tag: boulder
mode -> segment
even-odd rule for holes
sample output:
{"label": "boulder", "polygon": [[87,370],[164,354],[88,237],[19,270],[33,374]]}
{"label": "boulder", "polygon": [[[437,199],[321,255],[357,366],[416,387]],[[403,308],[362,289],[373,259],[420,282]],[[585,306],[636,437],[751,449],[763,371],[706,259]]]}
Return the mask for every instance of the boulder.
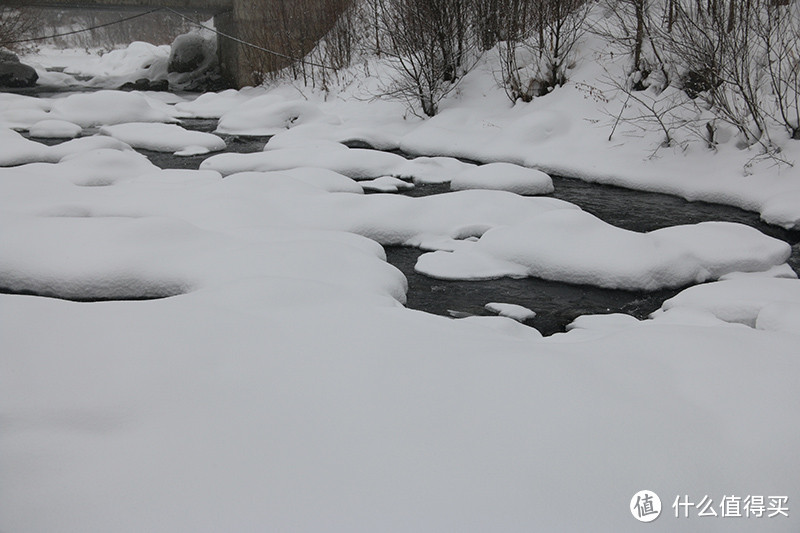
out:
{"label": "boulder", "polygon": [[33,67],[17,62],[11,61],[0,61],[0,87],[20,88],[21,87],[33,87],[38,79],[38,75]]}
{"label": "boulder", "polygon": [[20,63],[18,56],[14,53],[8,50],[0,49],[0,63],[7,63],[5,62],[14,63]]}
{"label": "boulder", "polygon": [[214,59],[208,56],[214,53],[205,38],[198,33],[190,33],[180,35],[174,40],[171,46],[171,52],[168,67],[168,72],[173,73],[186,73],[196,71],[202,66],[210,63]]}
{"label": "boulder", "polygon": [[121,90],[132,91],[134,90],[139,91],[169,91],[169,85],[168,80],[164,79],[158,80],[150,80],[146,78],[142,78],[132,82],[127,82],[120,87]]}
{"label": "boulder", "polygon": [[217,53],[217,44],[216,37],[209,33],[191,32],[179,36],[172,42],[168,70],[168,77],[169,85],[172,90],[208,92],[220,90],[230,87],[220,74]]}

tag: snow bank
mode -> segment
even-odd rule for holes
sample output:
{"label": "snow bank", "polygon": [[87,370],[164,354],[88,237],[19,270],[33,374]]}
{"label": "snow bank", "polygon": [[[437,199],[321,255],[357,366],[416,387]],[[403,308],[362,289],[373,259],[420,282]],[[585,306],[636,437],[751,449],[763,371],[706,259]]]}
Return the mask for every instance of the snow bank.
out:
{"label": "snow bank", "polygon": [[191,156],[225,149],[226,145],[223,139],[210,133],[187,130],[180,126],[173,124],[149,123],[126,123],[100,127],[100,133],[111,136],[122,141],[135,148],[164,152],[191,152]]}
{"label": "snow bank", "polygon": [[206,93],[202,94],[192,101],[175,103],[175,109],[183,116],[197,118],[219,118],[229,111],[241,104],[248,102],[254,98],[254,93],[263,94],[263,89],[258,89],[249,88],[239,91],[232,89],[227,90],[217,93]]}
{"label": "snow bank", "polygon": [[292,101],[288,102],[280,102],[260,108],[255,108],[247,106],[229,111],[221,116],[216,130],[221,133],[233,133],[242,135],[265,136],[272,135],[299,125],[315,122],[323,122],[334,125],[339,124],[339,120],[322,112],[318,106],[312,103],[303,101]]}
{"label": "snow bank", "polygon": [[[679,308],[699,309],[710,313],[719,319],[728,322],[740,323],[756,328],[760,321],[762,328],[798,332],[797,309],[800,304],[800,280],[792,279],[748,276],[720,281],[688,288],[672,298],[664,302],[661,312]],[[761,317],[762,310],[766,314]]]}
{"label": "snow bank", "polygon": [[495,228],[488,231],[475,243],[467,243],[451,252],[439,251],[421,256],[416,266],[417,271],[434,277],[446,279],[487,279],[504,276],[520,277],[529,276],[572,283],[636,290],[654,290],[667,287],[677,287],[715,279],[730,272],[765,270],[785,262],[792,251],[787,243],[766,236],[747,226],[729,223],[706,223],[666,228],[643,234],[616,228],[585,212],[570,210],[557,210],[544,213],[525,224]]}
{"label": "snow bank", "polygon": [[[6,424],[0,438],[4,470],[0,520],[4,529],[107,531],[118,528],[121,516],[131,529],[167,531],[274,528],[297,531],[379,529],[383,531],[596,530],[599,523],[614,531],[633,531],[636,524],[627,507],[634,492],[647,485],[661,496],[666,508],[659,520],[667,528],[683,526],[668,506],[677,494],[718,499],[742,486],[742,493],[794,495],[800,488],[795,451],[800,444],[796,416],[797,377],[796,337],[739,329],[666,326],[630,327],[591,342],[552,342],[516,336],[484,326],[490,321],[453,320],[372,304],[361,308],[296,277],[273,283],[251,283],[148,302],[86,304],[0,295],[0,333],[7,351],[0,364],[5,384],[0,390]],[[711,518],[705,528],[715,532],[753,528],[747,520]],[[758,531],[790,531],[794,520],[778,517],[758,521]],[[751,453],[767,445],[770,453]]]}
{"label": "snow bank", "polygon": [[479,166],[459,174],[451,181],[450,186],[451,190],[479,189],[486,189],[503,190],[524,195],[550,194],[554,191],[553,183],[550,177],[543,172],[507,163],[492,163],[485,165]]}

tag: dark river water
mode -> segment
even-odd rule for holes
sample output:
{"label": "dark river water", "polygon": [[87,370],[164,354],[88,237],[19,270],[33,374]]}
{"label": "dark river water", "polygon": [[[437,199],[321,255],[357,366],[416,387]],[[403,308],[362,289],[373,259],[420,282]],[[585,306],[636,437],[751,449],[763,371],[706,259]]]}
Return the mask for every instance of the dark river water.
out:
{"label": "dark river water", "polygon": [[[387,251],[388,260],[403,271],[409,282],[407,307],[447,316],[451,311],[480,315],[492,315],[482,307],[489,302],[515,303],[536,311],[538,316],[525,322],[547,335],[564,330],[565,326],[577,317],[586,314],[625,313],[641,319],[658,309],[665,300],[678,293],[678,289],[649,292],[615,290],[534,279],[503,279],[483,281],[448,281],[429,278],[413,271],[416,260],[423,252],[415,248],[389,247]],[[757,214],[733,207],[703,202],[689,202],[677,197],[589,183],[575,179],[553,177],[555,191],[551,196],[571,202],[609,223],[628,230],[646,232],[665,227],[707,221],[737,222],[755,227],[764,233],[792,244],[793,254],[788,263],[797,271],[800,267],[800,232],[792,232],[762,222]],[[408,194],[419,196],[448,192],[450,188],[446,185],[421,185]]]}
{"label": "dark river water", "polygon": [[[678,289],[649,292],[615,290],[534,279],[502,279],[478,281],[450,281],[434,279],[417,273],[413,267],[423,251],[408,247],[391,246],[386,248],[388,261],[402,271],[408,279],[407,307],[445,316],[492,315],[484,309],[486,303],[494,302],[518,304],[535,311],[538,315],[525,322],[546,335],[562,331],[576,317],[587,314],[624,313],[642,319],[660,307],[664,300],[676,294]],[[800,234],[763,223],[757,214],[733,207],[703,202],[689,202],[677,197],[585,182],[575,179],[553,177],[555,191],[552,196],[575,204],[605,221],[620,228],[643,232],[671,226],[709,221],[737,222],[754,227],[766,234],[790,243],[794,248],[789,263],[796,271],[800,271]],[[207,156],[177,157],[171,154],[141,150],[152,162],[162,168],[196,169]],[[228,146],[226,151],[242,153],[261,151],[269,137],[223,136]],[[416,197],[449,192],[448,184],[423,185],[403,194]],[[200,131],[214,131],[217,120],[191,120],[183,122],[184,127]]]}

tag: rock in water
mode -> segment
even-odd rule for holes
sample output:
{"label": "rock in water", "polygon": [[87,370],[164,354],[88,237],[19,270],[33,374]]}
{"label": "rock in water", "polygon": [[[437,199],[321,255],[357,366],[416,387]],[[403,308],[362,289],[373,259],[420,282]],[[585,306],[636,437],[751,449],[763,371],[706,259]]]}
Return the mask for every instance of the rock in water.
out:
{"label": "rock in water", "polygon": [[219,71],[216,37],[212,34],[205,34],[198,32],[191,32],[177,37],[171,45],[171,53],[168,66],[168,79],[170,88],[175,90],[196,91],[214,91],[228,88]]}
{"label": "rock in water", "polygon": [[171,46],[171,52],[168,67],[168,72],[175,73],[186,73],[195,71],[203,65],[210,62],[208,41],[204,37],[197,33],[190,33],[180,35],[174,40]]}
{"label": "rock in water", "polygon": [[38,75],[35,70],[31,67],[18,62],[10,61],[0,61],[0,87],[9,87],[13,88],[26,87],[31,87],[35,85],[38,79]]}
{"label": "rock in water", "polygon": [[0,49],[0,63],[20,63],[18,56],[14,53],[8,50]]}

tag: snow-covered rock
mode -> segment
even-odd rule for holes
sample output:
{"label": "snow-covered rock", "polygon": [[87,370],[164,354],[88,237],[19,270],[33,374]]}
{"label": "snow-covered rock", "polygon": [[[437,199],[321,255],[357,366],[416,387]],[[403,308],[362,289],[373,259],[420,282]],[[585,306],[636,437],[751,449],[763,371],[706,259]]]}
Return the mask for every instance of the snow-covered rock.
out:
{"label": "snow-covered rock", "polygon": [[82,132],[82,127],[71,122],[60,120],[43,120],[32,125],[29,130],[29,134],[33,137],[44,138],[75,138]]}
{"label": "snow-covered rock", "polygon": [[393,174],[394,170],[405,162],[404,158],[395,154],[363,149],[350,149],[340,144],[340,148],[327,148],[317,151],[310,151],[305,148],[291,148],[265,151],[260,153],[237,154],[229,153],[217,155],[203,161],[200,168],[219,171],[224,175],[247,171],[260,171],[283,170],[299,167],[315,167],[326,168],[355,179],[370,179]]}
{"label": "snow-covered rock", "polygon": [[490,302],[484,306],[487,310],[497,314],[500,316],[507,317],[515,320],[521,322],[534,318],[537,314],[535,312],[523,306],[515,304],[494,302]]}
{"label": "snow-covered rock", "polygon": [[633,290],[652,290],[668,287],[679,287],[710,280],[735,271],[763,271],[784,263],[792,251],[787,243],[766,236],[754,229],[740,224],[707,222],[694,225],[669,227],[643,234],[616,228],[585,212],[572,210],[557,210],[543,213],[523,224],[487,230],[476,243],[466,243],[452,252],[438,251],[422,255],[415,266],[419,272],[442,279],[487,279],[505,276],[518,277],[530,276],[572,283]]}
{"label": "snow-covered rock", "polygon": [[154,107],[142,94],[103,90],[94,93],[74,94],[54,101],[50,113],[51,117],[75,123],[85,128],[89,127],[134,122],[173,122],[172,116],[165,111]]}
{"label": "snow-covered rock", "polygon": [[360,181],[359,183],[365,191],[391,193],[413,189],[415,184],[390,176],[382,176],[371,180]]}
{"label": "snow-covered rock", "polygon": [[223,150],[226,146],[225,141],[214,134],[189,130],[174,124],[150,123],[126,123],[100,127],[100,133],[113,137],[135,148],[164,152],[182,152],[188,155],[200,154]]}
{"label": "snow-covered rock", "polygon": [[215,52],[213,48],[208,45],[208,39],[203,38],[199,33],[189,33],[177,36],[171,44],[168,68],[168,72],[181,73],[188,73],[196,70],[205,63],[210,61]]}
{"label": "snow-covered rock", "polygon": [[450,188],[454,190],[477,189],[486,189],[503,190],[524,195],[550,194],[554,190],[551,178],[544,172],[507,163],[492,163],[479,166],[461,173],[454,177],[450,183]]}

